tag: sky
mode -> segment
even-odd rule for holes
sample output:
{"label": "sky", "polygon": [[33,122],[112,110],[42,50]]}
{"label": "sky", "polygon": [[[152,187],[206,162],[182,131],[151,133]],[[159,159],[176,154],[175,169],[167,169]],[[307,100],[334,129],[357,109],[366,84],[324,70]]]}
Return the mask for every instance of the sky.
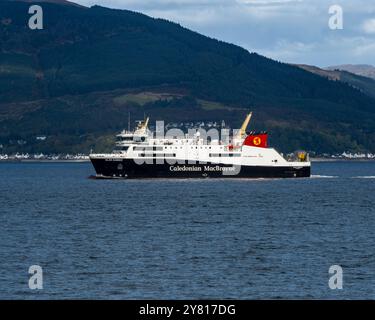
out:
{"label": "sky", "polygon": [[[256,52],[281,62],[309,64],[324,67],[342,64],[368,64],[375,65],[375,0],[71,0],[83,5],[90,6],[96,4],[112,8],[125,9],[141,12],[153,17],[164,18],[179,23],[188,28],[208,36],[244,47],[251,52]],[[331,29],[329,23],[333,15],[328,12],[332,5],[341,6],[343,13],[343,22],[342,29]]]}

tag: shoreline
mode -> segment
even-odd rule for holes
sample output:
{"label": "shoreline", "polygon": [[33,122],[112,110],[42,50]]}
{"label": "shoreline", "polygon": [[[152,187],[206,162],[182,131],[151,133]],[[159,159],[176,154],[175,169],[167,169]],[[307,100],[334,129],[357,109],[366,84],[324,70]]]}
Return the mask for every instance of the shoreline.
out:
{"label": "shoreline", "polygon": [[310,160],[312,163],[321,162],[341,162],[345,161],[352,162],[370,162],[375,161],[375,158],[359,158],[355,159],[349,158],[339,158],[335,159],[329,158],[310,158]]}

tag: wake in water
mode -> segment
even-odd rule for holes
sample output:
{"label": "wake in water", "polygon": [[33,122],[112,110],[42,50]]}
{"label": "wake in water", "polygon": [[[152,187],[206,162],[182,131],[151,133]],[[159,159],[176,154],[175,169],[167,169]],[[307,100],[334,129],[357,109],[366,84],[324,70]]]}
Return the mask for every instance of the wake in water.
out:
{"label": "wake in water", "polygon": [[357,177],[352,177],[355,179],[375,179],[375,176],[355,176]]}
{"label": "wake in water", "polygon": [[334,176],[318,175],[311,175],[311,178],[316,179],[320,179],[324,178],[325,179],[329,179],[338,178],[338,176]]}
{"label": "wake in water", "polygon": [[[316,179],[330,179],[339,178],[339,176],[334,176],[318,175],[312,175],[311,178]],[[352,179],[375,179],[375,176],[356,176],[354,177],[349,177]]]}

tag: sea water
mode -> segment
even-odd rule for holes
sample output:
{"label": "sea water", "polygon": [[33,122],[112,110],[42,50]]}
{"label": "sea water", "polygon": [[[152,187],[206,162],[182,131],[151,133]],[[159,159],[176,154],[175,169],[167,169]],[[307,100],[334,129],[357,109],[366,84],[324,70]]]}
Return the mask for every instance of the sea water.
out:
{"label": "sea water", "polygon": [[[284,180],[224,180],[94,180],[87,178],[95,173],[90,163],[0,163],[0,299],[89,299],[310,299],[375,299],[375,162],[328,162],[313,163],[312,178]],[[31,290],[28,283],[31,276],[28,272],[31,265],[39,265],[43,271],[43,290]],[[343,290],[333,290],[328,286],[331,265],[340,265],[343,271]]]}

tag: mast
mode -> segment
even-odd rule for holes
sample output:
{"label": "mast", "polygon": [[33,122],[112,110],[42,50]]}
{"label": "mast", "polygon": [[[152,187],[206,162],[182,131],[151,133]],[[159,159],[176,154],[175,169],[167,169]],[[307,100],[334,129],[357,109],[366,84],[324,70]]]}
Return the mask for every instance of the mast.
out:
{"label": "mast", "polygon": [[128,112],[128,130],[130,133],[130,125],[131,127],[130,122],[131,124],[130,119],[130,112]]}
{"label": "mast", "polygon": [[144,123],[143,127],[145,128],[143,129],[147,129],[149,121],[149,117],[148,116]]}

